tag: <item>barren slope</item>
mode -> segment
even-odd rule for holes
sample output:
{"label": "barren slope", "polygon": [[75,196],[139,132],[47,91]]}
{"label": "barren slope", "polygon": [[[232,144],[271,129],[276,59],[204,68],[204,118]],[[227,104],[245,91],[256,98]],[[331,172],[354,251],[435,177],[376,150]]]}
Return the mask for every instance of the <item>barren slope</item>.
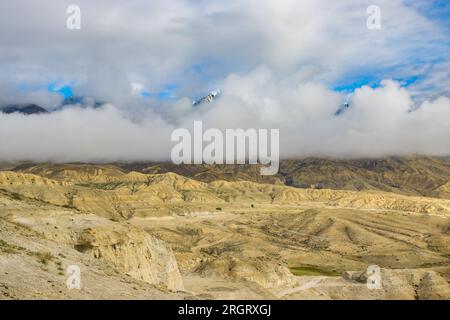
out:
{"label": "barren slope", "polygon": [[283,184],[300,188],[347,190],[375,190],[412,195],[437,197],[450,199],[450,159],[446,158],[420,156],[394,157],[376,159],[356,159],[350,160],[311,158],[281,161],[279,174],[272,176],[260,176],[259,166],[251,165],[176,165],[169,163],[128,162],[105,165],[71,164],[56,164],[52,163],[42,164],[23,163],[15,167],[13,171],[32,173],[58,180],[72,179],[78,182],[109,182],[117,179],[122,180],[125,174],[132,171],[148,174],[154,174],[171,172],[205,182],[211,182],[216,180],[235,181],[251,181],[260,183]]}
{"label": "barren slope", "polygon": [[[137,294],[124,290],[123,297],[163,296],[168,298],[175,297],[171,291],[184,290],[197,297],[236,299],[250,298],[317,299],[386,299],[403,298],[407,299],[450,298],[450,200],[402,195],[377,191],[351,191],[324,189],[305,189],[246,181],[232,181],[218,180],[207,183],[172,173],[160,174],[126,173],[113,167],[77,166],[56,171],[47,168],[43,175],[6,171],[0,172],[0,235],[4,241],[4,249],[0,256],[0,262],[7,274],[5,297],[31,297],[24,292],[32,286],[32,273],[43,264],[34,262],[35,243],[43,253],[46,246],[52,255],[73,256],[92,273],[99,266],[107,265],[119,277],[132,278]],[[59,294],[63,297],[117,297],[116,293],[103,295],[94,290],[75,294],[65,292],[62,271],[67,261],[51,258],[39,273],[37,289],[47,298]],[[361,276],[367,265],[378,264],[382,269],[384,287],[380,290],[369,290]],[[23,287],[12,264],[22,265],[28,287]],[[94,280],[100,284],[110,278],[102,274]],[[12,237],[11,228],[20,228],[19,238]],[[43,285],[46,278],[58,289]],[[31,170],[42,173],[42,165]],[[111,290],[117,290],[113,280]],[[93,289],[95,282],[87,282]]]}

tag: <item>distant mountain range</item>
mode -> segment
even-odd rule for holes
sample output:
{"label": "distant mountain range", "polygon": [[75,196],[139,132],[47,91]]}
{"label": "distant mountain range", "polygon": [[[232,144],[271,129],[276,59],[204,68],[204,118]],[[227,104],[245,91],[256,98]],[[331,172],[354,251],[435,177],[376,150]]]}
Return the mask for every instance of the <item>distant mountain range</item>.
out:
{"label": "distant mountain range", "polygon": [[[4,106],[0,106],[0,112],[7,114],[18,113],[27,115],[36,114],[48,113],[52,111],[62,110],[68,106],[72,105],[76,105],[82,108],[97,108],[101,107],[105,103],[97,101],[95,98],[90,97],[78,96],[74,96],[64,100],[59,106],[55,108],[50,111],[38,105],[34,104],[12,104]],[[221,94],[221,90],[215,90],[202,97],[192,102],[192,106],[196,107],[206,103],[213,103]],[[348,97],[346,100],[339,108],[334,115],[339,116],[346,112],[350,107],[350,101]]]}
{"label": "distant mountain range", "polygon": [[8,105],[0,108],[2,113],[9,114],[16,113],[20,113],[28,115],[34,114],[38,114],[47,113],[49,112],[45,109],[35,104],[19,104],[15,105]]}
{"label": "distant mountain range", "polygon": [[91,97],[75,96],[64,100],[60,105],[50,111],[38,105],[34,104],[11,104],[3,106],[0,106],[0,111],[6,114],[19,113],[27,115],[48,113],[52,111],[61,110],[71,105],[75,105],[79,106],[83,108],[98,108],[104,104]]}
{"label": "distant mountain range", "polygon": [[[48,110],[36,104],[11,104],[3,106],[0,106],[0,112],[6,114],[19,113],[27,115],[47,113],[64,109],[69,106],[76,105],[82,108],[98,108],[102,106],[105,102],[100,102],[94,98],[90,97],[80,96],[74,96],[64,100],[60,105],[55,108]],[[222,93],[218,90],[211,92],[204,96],[199,99],[193,101],[192,104],[194,106],[198,106],[204,103],[211,103]]]}
{"label": "distant mountain range", "polygon": [[424,196],[450,199],[450,158],[419,156],[410,156],[408,157],[392,157],[376,159],[342,159],[310,158],[286,160],[281,161],[279,174],[272,176],[260,176],[259,165],[178,165],[168,162],[122,162],[106,164],[83,164],[79,163],[63,164],[46,163],[42,164],[30,163],[20,163],[14,168],[13,164],[3,165],[10,170],[25,173],[31,173],[59,180],[60,176],[70,175],[72,171],[107,172],[111,176],[121,176],[126,173],[135,172],[146,174],[158,174],[170,172],[207,183],[218,180],[225,181],[250,181],[269,184],[285,185],[303,189],[328,189],[357,191],[364,190],[375,190],[417,196]]}

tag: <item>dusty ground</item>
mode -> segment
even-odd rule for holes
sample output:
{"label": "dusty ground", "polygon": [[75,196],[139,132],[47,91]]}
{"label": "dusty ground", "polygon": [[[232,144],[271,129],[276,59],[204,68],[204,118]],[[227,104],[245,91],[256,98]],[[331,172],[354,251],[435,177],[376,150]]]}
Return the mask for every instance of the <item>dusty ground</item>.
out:
{"label": "dusty ground", "polygon": [[[205,288],[201,281],[193,281],[188,279],[206,279],[209,286],[207,293],[213,297],[245,298],[250,287],[244,281],[251,279],[267,291],[260,295],[272,295],[278,298],[418,298],[414,287],[419,285],[415,281],[401,278],[407,275],[421,279],[427,275],[439,280],[435,289],[447,297],[450,292],[448,283],[450,272],[450,248],[449,219],[379,210],[331,209],[280,207],[268,208],[254,208],[216,212],[203,212],[174,217],[158,218],[134,218],[130,221],[171,244],[185,281],[186,288],[195,293],[204,293]],[[347,281],[340,276],[345,270],[363,270],[374,263],[384,269],[388,291],[378,292],[368,290],[366,284]],[[295,277],[282,271],[281,266],[285,266],[293,272],[301,275],[311,268],[316,273]],[[348,292],[340,290],[348,287],[353,288]],[[228,280],[223,282],[216,280],[217,277]]]}
{"label": "dusty ground", "polygon": [[[9,299],[44,298],[106,299],[111,298],[222,299],[450,299],[450,200],[401,195],[376,191],[350,191],[305,189],[243,181],[215,181],[207,183],[172,174],[146,174],[134,172],[120,174],[108,167],[101,169],[83,170],[78,176],[76,170],[58,171],[58,177],[48,172],[42,176],[6,171],[0,173],[0,297]],[[83,275],[82,290],[67,290],[65,269],[72,264],[80,265]],[[381,289],[368,289],[366,269],[370,264],[381,267]]]}

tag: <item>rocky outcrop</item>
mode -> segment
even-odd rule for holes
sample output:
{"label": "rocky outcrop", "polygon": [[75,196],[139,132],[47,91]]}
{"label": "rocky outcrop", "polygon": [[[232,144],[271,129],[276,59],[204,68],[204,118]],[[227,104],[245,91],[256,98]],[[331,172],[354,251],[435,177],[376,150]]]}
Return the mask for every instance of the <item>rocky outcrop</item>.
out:
{"label": "rocky outcrop", "polygon": [[77,250],[90,255],[96,258],[105,260],[112,263],[118,270],[127,274],[135,278],[158,286],[162,286],[173,291],[181,291],[184,289],[182,279],[174,256],[170,247],[162,241],[151,236],[139,229],[132,227],[126,227],[118,225],[113,228],[106,226],[91,227],[84,229],[79,232],[74,245]]}
{"label": "rocky outcrop", "polygon": [[69,247],[89,256],[108,263],[120,272],[163,289],[174,291],[180,291],[184,289],[182,279],[172,249],[164,242],[152,236],[141,229],[124,222],[116,222],[91,214],[81,214],[70,208],[63,208],[41,203],[28,202],[0,197],[0,206],[9,209],[0,211],[0,217],[6,218],[10,221],[28,228],[64,247]]}
{"label": "rocky outcrop", "polygon": [[[369,276],[366,271],[362,272],[348,271],[343,273],[343,279],[352,282],[361,284],[360,288],[361,294],[378,293],[382,299],[419,299],[421,300],[450,299],[450,285],[445,278],[435,271],[423,269],[409,269],[395,270],[380,268],[380,281],[381,285],[379,289],[369,289],[365,287],[367,283]],[[335,298],[340,298],[339,293],[335,293]]]}
{"label": "rocky outcrop", "polygon": [[260,256],[253,259],[244,259],[235,254],[226,254],[213,259],[205,259],[197,268],[195,271],[205,276],[218,276],[227,278],[236,281],[248,281],[256,283],[264,288],[274,288],[288,286],[292,285],[296,283],[296,279],[285,265],[281,262],[266,256]]}
{"label": "rocky outcrop", "polygon": [[[76,250],[71,246],[61,244],[45,238],[42,234],[38,233],[27,227],[18,225],[0,217],[0,300],[7,299],[53,299],[60,300],[72,299],[95,300],[111,299],[115,300],[128,299],[190,299],[185,292],[174,292],[136,279],[122,272],[118,272],[114,266],[105,260],[100,260]],[[80,269],[81,280],[79,289],[71,289],[67,287],[68,274],[67,267],[77,265]]]}

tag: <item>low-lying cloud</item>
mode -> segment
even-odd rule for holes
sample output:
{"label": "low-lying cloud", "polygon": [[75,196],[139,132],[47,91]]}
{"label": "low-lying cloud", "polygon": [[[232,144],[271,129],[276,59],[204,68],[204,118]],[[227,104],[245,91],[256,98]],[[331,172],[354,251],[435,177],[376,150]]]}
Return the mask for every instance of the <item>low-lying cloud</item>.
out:
{"label": "low-lying cloud", "polygon": [[[76,95],[92,97],[108,104],[98,109],[85,109],[74,106],[40,115],[0,114],[0,159],[14,160],[95,161],[136,160],[168,160],[171,148],[170,133],[177,127],[191,128],[194,120],[202,120],[205,127],[228,128],[280,128],[280,153],[284,157],[320,156],[359,157],[410,154],[450,155],[450,150],[448,48],[449,34],[440,21],[424,14],[432,2],[423,0],[381,0],[376,3],[381,9],[381,30],[369,30],[366,25],[368,6],[374,3],[370,0],[345,0],[336,2],[324,0],[228,0],[183,0],[161,1],[77,0],[81,13],[81,30],[66,29],[67,7],[75,3],[70,0],[0,1],[0,106],[16,103],[34,103],[54,111],[61,103],[62,95],[47,88],[69,85]],[[192,107],[192,99],[218,88],[223,94],[213,103]],[[345,100],[345,87],[357,88],[352,95],[350,109],[338,116],[334,115]],[[162,91],[164,99],[157,98]]]}
{"label": "low-lying cloud", "polygon": [[193,107],[189,99],[181,99],[167,106],[163,112],[150,111],[128,114],[122,109],[109,104],[97,109],[83,109],[75,106],[51,113],[38,115],[0,114],[0,158],[11,160],[21,159],[65,161],[164,160],[169,160],[171,147],[170,134],[176,128],[181,127],[191,129],[194,120],[202,120],[205,128],[280,128],[280,150],[282,158],[313,156],[357,157],[374,157],[392,155],[423,154],[448,156],[450,148],[450,127],[448,121],[450,117],[450,98],[443,97],[415,106],[409,92],[394,81],[385,80],[379,88],[362,87],[354,92],[349,109],[338,117],[334,114],[341,105],[343,95],[327,89],[319,83],[304,82],[295,84],[291,81],[276,81],[267,69],[260,68],[245,76],[230,75],[224,80],[222,96],[213,103]]}

